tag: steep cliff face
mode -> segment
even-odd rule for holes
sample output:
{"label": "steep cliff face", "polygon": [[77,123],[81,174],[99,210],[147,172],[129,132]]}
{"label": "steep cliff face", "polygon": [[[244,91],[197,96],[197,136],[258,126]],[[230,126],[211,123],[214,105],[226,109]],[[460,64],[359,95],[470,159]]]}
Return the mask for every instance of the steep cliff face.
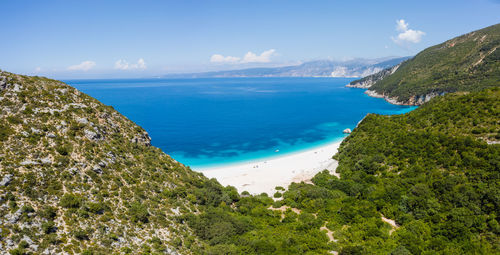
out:
{"label": "steep cliff face", "polygon": [[[402,63],[394,72],[388,75],[377,74],[354,82],[350,85],[370,89],[366,94],[385,98],[389,101],[409,105],[419,105],[427,101],[434,96],[457,91],[479,91],[485,88],[499,86],[500,74],[500,23],[486,28],[463,35],[424,50],[411,59]],[[377,75],[379,79],[375,79]]]}
{"label": "steep cliff face", "polygon": [[433,92],[425,95],[412,96],[406,101],[401,101],[396,97],[392,97],[382,94],[380,94],[374,91],[370,90],[366,90],[365,93],[366,94],[372,97],[385,99],[386,101],[392,104],[399,105],[418,106],[430,101],[433,98],[437,96],[441,96],[446,94],[445,92],[437,93]]}
{"label": "steep cliff face", "polygon": [[398,69],[401,64],[401,63],[391,67],[387,68],[381,71],[357,80],[350,82],[346,87],[358,88],[362,88],[367,89],[369,88],[377,82],[392,74]]}
{"label": "steep cliff face", "polygon": [[[190,253],[200,244],[186,225],[174,220],[175,216],[187,212],[197,212],[196,198],[192,195],[191,201],[185,197],[196,190],[192,183],[203,183],[207,179],[178,163],[158,149],[151,146],[149,135],[141,128],[113,109],[61,82],[44,78],[23,76],[0,71],[0,253],[15,252],[32,252],[49,254],[65,252],[78,253],[88,250],[104,253],[110,252],[145,251]],[[183,195],[176,194],[183,189]]]}

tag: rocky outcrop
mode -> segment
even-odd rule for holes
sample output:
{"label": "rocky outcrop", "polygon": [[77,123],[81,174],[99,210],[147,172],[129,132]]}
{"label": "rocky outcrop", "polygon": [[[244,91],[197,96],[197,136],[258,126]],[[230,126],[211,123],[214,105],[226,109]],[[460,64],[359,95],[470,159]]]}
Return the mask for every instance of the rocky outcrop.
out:
{"label": "rocky outcrop", "polygon": [[84,132],[86,138],[90,140],[95,142],[103,140],[105,138],[102,135],[97,132],[96,132],[89,130],[86,129]]}
{"label": "rocky outcrop", "polygon": [[7,85],[7,78],[4,76],[0,76],[0,91],[1,91],[5,89],[6,89]]}
{"label": "rocky outcrop", "polygon": [[148,133],[144,131],[144,132],[133,137],[131,140],[132,143],[141,144],[145,146],[150,146],[151,144],[151,139]]}
{"label": "rocky outcrop", "polygon": [[7,186],[12,180],[13,175],[11,174],[6,174],[2,179],[0,182],[0,186]]}
{"label": "rocky outcrop", "polygon": [[401,63],[399,64],[394,66],[383,70],[374,74],[370,75],[358,80],[353,81],[347,85],[346,86],[346,87],[357,88],[362,88],[366,89],[369,88],[377,82],[392,74],[400,67]]}
{"label": "rocky outcrop", "polygon": [[437,96],[441,96],[445,94],[446,94],[446,92],[442,92],[440,93],[434,92],[424,95],[419,95],[410,97],[408,100],[404,101],[400,101],[398,98],[394,97],[390,97],[383,94],[380,94],[375,91],[371,90],[366,90],[365,93],[369,96],[377,98],[382,98],[386,100],[388,102],[392,104],[398,105],[402,105],[417,106],[421,105],[429,101],[433,98]]}

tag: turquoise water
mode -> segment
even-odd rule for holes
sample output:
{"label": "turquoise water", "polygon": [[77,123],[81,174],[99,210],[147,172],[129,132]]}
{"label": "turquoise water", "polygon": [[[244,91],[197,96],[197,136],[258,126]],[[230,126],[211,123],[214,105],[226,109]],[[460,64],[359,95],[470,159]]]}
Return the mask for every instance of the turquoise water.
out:
{"label": "turquoise water", "polygon": [[216,166],[273,157],[307,149],[340,140],[344,137],[343,130],[347,128],[353,129],[356,125],[367,113],[398,114],[410,111],[413,107],[391,105],[383,100],[366,96],[361,89],[343,87],[353,79],[343,78],[206,78],[204,79],[155,79],[71,80],[65,82],[113,107],[133,121],[147,130],[152,138],[152,143],[177,160],[194,168]]}

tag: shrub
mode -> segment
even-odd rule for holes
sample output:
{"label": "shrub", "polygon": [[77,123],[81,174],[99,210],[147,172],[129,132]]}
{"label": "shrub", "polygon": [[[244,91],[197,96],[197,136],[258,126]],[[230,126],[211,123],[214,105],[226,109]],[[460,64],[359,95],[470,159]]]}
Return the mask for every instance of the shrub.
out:
{"label": "shrub", "polygon": [[147,208],[142,204],[138,202],[133,202],[128,211],[132,221],[135,222],[140,222],[147,223],[148,221],[149,214]]}
{"label": "shrub", "polygon": [[13,249],[8,252],[12,255],[22,255],[24,254],[24,250],[19,248],[15,248],[17,249]]}
{"label": "shrub", "polygon": [[62,207],[67,208],[78,208],[81,206],[82,198],[76,195],[70,194],[69,195],[68,193],[63,195],[59,203]]}
{"label": "shrub", "polygon": [[89,213],[90,212],[96,214],[101,214],[106,210],[106,206],[104,204],[100,203],[88,203],[87,205]]}
{"label": "shrub", "polygon": [[29,246],[30,245],[26,242],[28,241],[22,240],[19,244],[19,248],[24,249],[28,248]]}
{"label": "shrub", "polygon": [[61,146],[57,146],[55,149],[60,155],[64,156],[68,155],[71,151],[71,147],[68,145],[59,145]]}
{"label": "shrub", "polygon": [[132,249],[128,247],[124,247],[120,249],[121,252],[125,254],[130,254],[132,253]]}
{"label": "shrub", "polygon": [[56,227],[55,222],[51,221],[47,221],[49,222],[44,222],[42,225],[42,229],[45,234],[47,234],[51,233],[56,232]]}
{"label": "shrub", "polygon": [[5,125],[0,124],[0,141],[4,141],[8,139],[8,138],[12,133],[12,129]]}
{"label": "shrub", "polygon": [[16,116],[8,116],[6,119],[12,124],[20,124],[22,123],[22,119]]}
{"label": "shrub", "polygon": [[87,240],[89,239],[88,235],[88,231],[82,229],[78,229],[74,231],[73,234],[74,237],[79,240]]}
{"label": "shrub", "polygon": [[35,212],[34,208],[30,205],[26,205],[22,207],[21,210],[22,212],[29,213]]}

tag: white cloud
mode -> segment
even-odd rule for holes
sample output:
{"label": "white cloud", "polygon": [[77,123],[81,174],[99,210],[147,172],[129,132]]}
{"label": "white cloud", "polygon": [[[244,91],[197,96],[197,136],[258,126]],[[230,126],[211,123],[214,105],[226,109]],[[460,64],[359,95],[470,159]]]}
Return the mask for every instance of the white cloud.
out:
{"label": "white cloud", "polygon": [[95,66],[97,64],[93,61],[83,61],[82,63],[75,65],[70,66],[66,69],[69,70],[87,71],[89,70]]}
{"label": "white cloud", "polygon": [[419,43],[424,35],[426,34],[425,32],[418,30],[409,29],[409,24],[402,19],[396,21],[396,31],[401,32],[395,37],[391,37],[392,40],[396,43],[402,45],[400,44],[411,43]]}
{"label": "white cloud", "polygon": [[121,60],[121,59],[117,61],[116,60],[114,68],[116,69],[120,69],[125,70],[129,68],[129,64],[125,60]]}
{"label": "white cloud", "polygon": [[41,67],[36,67],[34,71],[36,73],[40,72],[42,69]]}
{"label": "white cloud", "polygon": [[404,32],[408,30],[408,23],[404,21],[406,20],[401,19],[396,21],[397,25],[396,26],[396,30],[400,32]]}
{"label": "white cloud", "polygon": [[128,70],[141,69],[143,70],[147,68],[146,64],[143,58],[141,58],[136,62],[138,63],[132,64],[129,63],[125,60],[121,59],[116,61],[115,64],[114,68],[117,69],[124,70]]}
{"label": "white cloud", "polygon": [[136,65],[138,69],[146,69],[146,67],[147,69],[146,64],[143,58],[140,58],[137,63]]}
{"label": "white cloud", "polygon": [[267,63],[271,61],[271,58],[274,53],[275,53],[275,49],[271,49],[261,53],[260,55],[256,55],[255,53],[251,52],[246,53],[242,61],[244,63]]}
{"label": "white cloud", "polygon": [[413,43],[417,43],[421,41],[422,36],[426,35],[424,34],[426,33],[421,31],[415,30],[410,29],[400,34],[399,34],[396,40],[397,41],[404,41]]}
{"label": "white cloud", "polygon": [[275,53],[275,49],[272,49],[265,51],[258,55],[252,52],[247,52],[243,57],[243,58],[231,56],[225,56],[218,54],[211,55],[210,62],[215,63],[234,63],[232,64],[239,63],[266,63],[271,62],[271,58],[274,54]]}
{"label": "white cloud", "polygon": [[241,59],[238,57],[228,56],[224,56],[219,54],[215,54],[211,56],[210,61],[210,62],[217,63],[235,63],[239,61]]}

